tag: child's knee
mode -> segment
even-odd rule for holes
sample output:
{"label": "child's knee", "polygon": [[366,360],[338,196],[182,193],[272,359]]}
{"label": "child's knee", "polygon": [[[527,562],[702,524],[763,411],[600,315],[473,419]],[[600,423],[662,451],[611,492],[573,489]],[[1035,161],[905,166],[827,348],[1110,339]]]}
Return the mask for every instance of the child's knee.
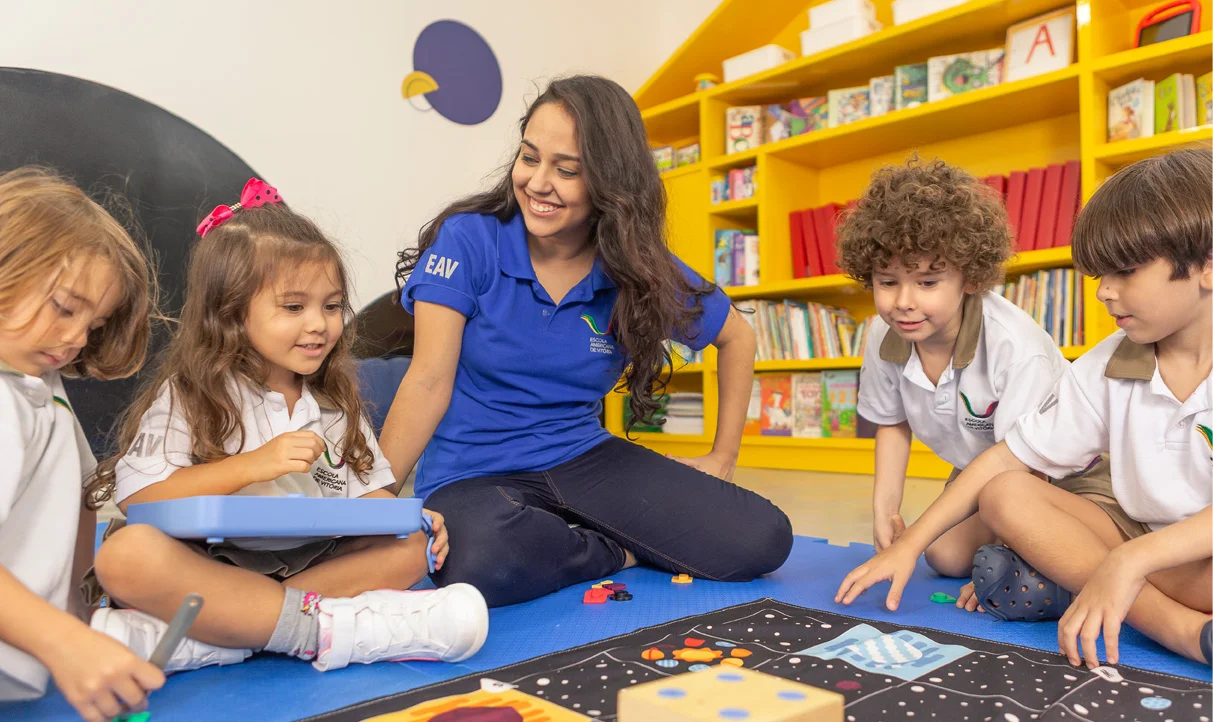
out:
{"label": "child's knee", "polygon": [[1025,476],[1036,482],[1036,477],[1018,472],[1003,472],[991,479],[980,492],[978,502],[978,513],[981,520],[992,530],[997,533],[1009,523],[1014,523],[1017,501],[1022,502],[1025,491]]}
{"label": "child's knee", "polygon": [[942,576],[962,578],[971,576],[974,555],[977,550],[958,544],[941,545],[938,541],[927,548],[924,556],[929,566]]}
{"label": "child's knee", "polygon": [[97,578],[110,595],[121,597],[152,570],[164,569],[168,543],[174,541],[158,529],[147,525],[137,524],[123,527],[111,535],[102,545],[95,558],[94,567]]}

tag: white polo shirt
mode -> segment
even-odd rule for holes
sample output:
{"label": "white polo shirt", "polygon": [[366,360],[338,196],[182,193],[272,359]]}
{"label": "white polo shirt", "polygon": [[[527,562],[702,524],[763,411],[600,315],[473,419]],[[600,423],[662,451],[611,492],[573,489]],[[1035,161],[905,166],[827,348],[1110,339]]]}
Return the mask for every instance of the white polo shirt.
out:
{"label": "white polo shirt", "polygon": [[1138,345],[1118,330],[1072,364],[1037,410],[1023,417],[1005,438],[1009,448],[1024,464],[1058,478],[1086,467],[1102,449],[1110,449],[1112,489],[1116,500],[1129,516],[1156,530],[1189,517],[1213,503],[1213,414],[1210,396],[1213,391],[1213,376],[1206,378],[1187,400],[1180,402],[1168,388],[1158,372],[1153,345]]}
{"label": "white polo shirt", "polygon": [[1047,395],[1067,363],[1048,334],[1023,311],[997,294],[969,295],[964,302],[962,320],[951,362],[934,385],[926,375],[913,343],[904,340],[878,317],[872,325],[862,365],[857,408],[860,415],[878,425],[894,425],[907,420],[914,435],[940,457],[957,468],[968,466],[977,455],[1004,438],[1019,416],[1034,409]]}
{"label": "white polo shirt", "polygon": [[[84,478],[97,466],[85,436],[71,410],[58,371],[39,377],[27,376],[0,363],[0,447],[4,448],[5,460],[0,466],[0,564],[35,594],[59,609],[66,609],[69,592],[75,588],[71,578]],[[29,699],[43,695],[50,674],[36,659],[0,641],[0,700]]]}
{"label": "white polo shirt", "polygon": [[[284,496],[288,494],[303,494],[310,497],[356,498],[394,483],[394,478],[389,464],[378,447],[374,434],[365,419],[359,420],[374,458],[373,467],[364,480],[359,479],[341,457],[339,445],[345,433],[347,420],[341,411],[320,406],[306,385],[292,415],[288,414],[284,397],[279,393],[232,383],[232,392],[239,395],[245,439],[243,446],[238,432],[224,442],[224,450],[231,455],[253,450],[284,433],[305,430],[313,431],[325,440],[328,450],[314,462],[309,473],[289,473],[273,480],[252,484],[239,491],[237,495],[264,496]],[[167,385],[141,419],[139,431],[132,446],[116,466],[116,502],[122,502],[136,492],[164,480],[179,469],[192,465],[192,434],[178,403],[172,405]]]}

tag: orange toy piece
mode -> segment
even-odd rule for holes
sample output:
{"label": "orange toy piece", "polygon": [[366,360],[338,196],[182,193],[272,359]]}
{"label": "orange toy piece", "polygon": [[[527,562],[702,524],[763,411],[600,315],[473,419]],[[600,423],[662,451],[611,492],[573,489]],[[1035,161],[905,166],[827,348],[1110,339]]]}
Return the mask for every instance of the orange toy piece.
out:
{"label": "orange toy piece", "polygon": [[605,604],[608,598],[609,593],[607,590],[600,588],[591,588],[584,593],[583,600],[583,604]]}
{"label": "orange toy piece", "polygon": [[650,661],[663,659],[665,655],[661,650],[654,648],[648,648],[641,653],[641,658]]}
{"label": "orange toy piece", "polygon": [[693,578],[686,574],[680,574],[675,576],[671,578],[672,583],[679,584],[692,584]]}
{"label": "orange toy piece", "polygon": [[703,648],[698,649],[688,648],[674,650],[673,655],[673,659],[689,662],[711,662],[723,656],[720,650],[707,649]]}

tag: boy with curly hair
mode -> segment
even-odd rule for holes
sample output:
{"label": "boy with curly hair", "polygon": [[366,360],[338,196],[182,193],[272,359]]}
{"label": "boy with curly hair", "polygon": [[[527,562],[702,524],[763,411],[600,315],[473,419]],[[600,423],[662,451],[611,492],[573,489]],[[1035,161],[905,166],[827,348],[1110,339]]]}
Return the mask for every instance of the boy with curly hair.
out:
{"label": "boy with curly hair", "polygon": [[[1213,656],[1213,507],[1213,221],[1213,154],[1207,149],[1188,149],[1142,160],[1117,172],[1097,190],[1079,216],[1072,238],[1075,268],[1100,279],[1097,294],[1120,328],[1064,370],[1055,387],[1037,407],[1020,418],[1001,441],[977,457],[896,543],[853,571],[842,582],[835,600],[847,604],[878,581],[892,580],[885,606],[894,611],[921,551],[978,511],[982,522],[1011,547],[982,548],[973,577],[982,579],[981,600],[987,610],[1004,618],[1049,619],[1064,611],[1058,626],[1059,647],[1073,665],[1099,666],[1097,643],[1102,631],[1108,662],[1119,663],[1118,636],[1123,620],[1176,653],[1207,664]],[[1063,475],[1080,469],[1105,448],[1112,451],[1109,493],[1082,497],[1060,492],[1031,472]],[[1025,595],[1045,603],[1046,615],[1037,603],[1025,610]]]}
{"label": "boy with curly hair", "polygon": [[[873,530],[877,552],[890,546],[905,530],[900,511],[912,433],[955,469],[952,480],[982,452],[1002,439],[1019,416],[1040,405],[1067,363],[1050,337],[1028,314],[990,289],[1003,279],[1003,265],[1011,254],[1011,234],[1003,204],[988,188],[964,171],[941,161],[921,162],[915,156],[905,165],[880,168],[854,210],[847,215],[839,231],[839,264],[844,272],[871,290],[879,319],[871,327],[862,364],[857,412],[876,425]],[[934,541],[926,551],[927,562],[942,575],[969,577],[976,550],[996,537],[975,514]],[[972,594],[962,593],[963,604],[969,602]]]}

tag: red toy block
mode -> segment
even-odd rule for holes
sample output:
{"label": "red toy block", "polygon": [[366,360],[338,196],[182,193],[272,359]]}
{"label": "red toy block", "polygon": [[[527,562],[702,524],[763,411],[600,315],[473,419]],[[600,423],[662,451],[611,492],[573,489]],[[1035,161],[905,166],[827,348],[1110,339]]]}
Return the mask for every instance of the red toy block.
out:
{"label": "red toy block", "polygon": [[610,593],[608,590],[601,588],[593,588],[586,591],[583,598],[583,604],[605,604]]}

